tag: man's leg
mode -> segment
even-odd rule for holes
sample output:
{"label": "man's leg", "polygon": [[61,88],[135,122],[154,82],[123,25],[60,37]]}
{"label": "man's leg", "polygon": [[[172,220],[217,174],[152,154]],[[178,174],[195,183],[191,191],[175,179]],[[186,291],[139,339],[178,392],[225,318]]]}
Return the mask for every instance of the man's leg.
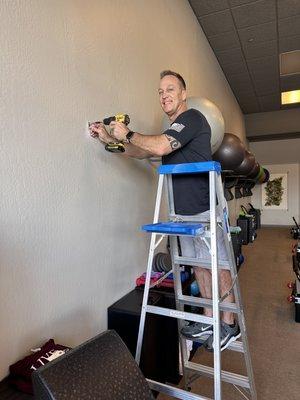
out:
{"label": "man's leg", "polygon": [[[219,281],[220,293],[221,297],[228,292],[232,285],[232,280],[231,276],[230,271],[226,270],[219,270]],[[234,315],[232,312],[224,311],[222,315],[222,319],[225,323],[230,325],[234,324],[235,320],[234,319]],[[224,303],[225,302],[233,303],[235,301],[233,293],[232,292],[224,299]]]}
{"label": "man's leg", "polygon": [[[186,325],[181,329],[181,333],[188,338],[193,339],[202,337],[212,333],[213,329],[212,325],[209,325],[202,323],[193,322]],[[206,298],[210,298],[211,294],[211,281],[210,272],[204,269],[199,267],[195,267],[194,271],[198,285],[201,291],[201,296]],[[196,253],[195,244],[193,238],[189,237],[180,237],[180,241],[181,251],[182,256],[194,258],[196,257]],[[205,316],[212,316],[212,309],[205,309]]]}
{"label": "man's leg", "polygon": [[[208,299],[212,299],[212,289],[211,272],[204,268],[198,267],[194,268],[194,272],[200,291],[201,297]],[[231,275],[228,270],[219,270],[219,281],[220,293],[221,297],[231,288],[232,282]],[[230,312],[223,312],[221,320],[228,324],[234,324],[234,314]],[[213,315],[212,308],[204,308],[204,314],[210,317]],[[234,302],[234,296],[231,292],[226,298],[223,302]]]}
{"label": "man's leg", "polygon": [[[208,270],[204,268],[199,267],[195,267],[194,269],[194,273],[197,283],[199,287],[201,297],[207,299],[211,299],[212,297],[212,289],[211,272]],[[204,315],[209,316],[207,317],[212,317],[213,313],[211,308],[204,308]]]}

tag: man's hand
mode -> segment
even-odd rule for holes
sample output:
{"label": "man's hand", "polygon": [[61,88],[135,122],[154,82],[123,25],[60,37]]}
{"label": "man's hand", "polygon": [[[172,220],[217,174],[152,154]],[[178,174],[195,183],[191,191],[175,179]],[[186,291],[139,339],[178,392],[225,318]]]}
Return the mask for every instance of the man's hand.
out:
{"label": "man's hand", "polygon": [[109,143],[113,141],[113,139],[109,134],[106,129],[103,123],[101,122],[95,122],[89,124],[89,128],[90,134],[93,138],[97,138],[104,143]]}
{"label": "man's hand", "polygon": [[118,140],[122,141],[126,141],[126,136],[129,131],[129,130],[126,126],[126,125],[120,122],[112,121],[109,126],[112,130],[113,136]]}

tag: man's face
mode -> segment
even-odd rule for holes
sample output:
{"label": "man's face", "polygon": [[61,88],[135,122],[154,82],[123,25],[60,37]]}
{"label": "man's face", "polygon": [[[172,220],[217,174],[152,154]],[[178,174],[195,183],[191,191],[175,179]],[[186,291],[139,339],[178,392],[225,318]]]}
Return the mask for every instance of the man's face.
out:
{"label": "man's face", "polygon": [[163,110],[171,119],[173,115],[177,117],[177,116],[186,109],[186,92],[181,85],[179,80],[175,76],[171,75],[167,75],[162,78],[160,82],[160,86],[158,91],[159,95],[160,103]]}

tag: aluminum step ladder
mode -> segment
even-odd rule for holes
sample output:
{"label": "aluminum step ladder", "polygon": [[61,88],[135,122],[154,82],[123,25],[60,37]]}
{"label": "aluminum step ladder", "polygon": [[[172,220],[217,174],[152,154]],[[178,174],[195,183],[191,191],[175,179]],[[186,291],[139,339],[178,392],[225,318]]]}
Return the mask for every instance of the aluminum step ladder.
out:
{"label": "aluminum step ladder", "polygon": [[[200,395],[191,393],[188,389],[188,378],[191,373],[198,377],[203,376],[214,378],[214,400],[222,400],[222,382],[231,383],[246,398],[257,400],[246,330],[241,297],[231,239],[228,216],[228,208],[224,195],[221,177],[221,168],[219,162],[206,162],[181,164],[173,165],[163,165],[158,168],[159,177],[153,223],[142,227],[146,231],[151,233],[151,238],[144,292],[136,353],[136,360],[139,365],[141,354],[146,314],[150,313],[178,319],[178,323],[181,359],[185,390],[148,379],[151,389],[179,399],[190,400],[213,400]],[[197,216],[179,216],[175,214],[173,194],[172,175],[177,174],[200,174],[209,172],[210,212],[210,222],[203,221]],[[186,339],[179,333],[185,320],[213,324],[214,368],[189,361],[186,345]],[[243,353],[247,371],[247,376],[221,370],[220,331],[220,311],[229,311],[236,314],[241,333],[241,340],[232,342],[227,349]],[[183,295],[180,275],[181,265],[205,267],[211,269],[212,279],[212,300]],[[150,288],[160,283],[165,278],[173,271],[176,309],[172,309],[148,305],[148,297]],[[150,286],[153,259],[155,250],[166,236],[170,238],[172,265],[172,270]],[[210,249],[211,258],[210,262],[195,258],[181,257],[179,253],[177,237],[182,235],[195,237],[200,236]],[[232,286],[226,295],[220,298],[219,291],[218,268],[231,270]],[[159,222],[159,218],[164,182],[166,177],[169,205],[169,222]],[[217,252],[217,223],[222,227],[228,260],[219,260]],[[213,318],[194,313],[184,311],[184,305],[213,308]],[[234,303],[224,302],[225,298],[233,291],[235,299]]]}

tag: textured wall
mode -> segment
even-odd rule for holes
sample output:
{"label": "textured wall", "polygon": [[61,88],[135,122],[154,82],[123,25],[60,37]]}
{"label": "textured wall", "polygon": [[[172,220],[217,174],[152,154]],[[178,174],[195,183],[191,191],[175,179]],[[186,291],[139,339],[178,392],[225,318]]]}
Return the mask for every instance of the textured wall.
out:
{"label": "textured wall", "polygon": [[0,317],[0,376],[4,376],[10,364],[50,337],[72,346],[106,328],[106,308],[133,287],[135,278],[144,268],[148,244],[144,235],[139,230],[139,225],[152,219],[156,178],[147,162],[131,160],[106,153],[101,145],[85,135],[86,122],[119,112],[128,112],[132,119],[132,129],[158,134],[161,124],[161,114],[157,96],[158,74],[162,69],[172,68],[181,72],[187,80],[190,95],[207,97],[218,105],[225,118],[227,131],[235,133],[244,140],[245,134],[243,116],[211,50],[188,3],[182,0],[63,0],[1,0],[1,19],[0,42],[1,51],[0,76],[1,98],[0,118],[1,134],[1,165],[0,172],[2,200],[0,215]]}

